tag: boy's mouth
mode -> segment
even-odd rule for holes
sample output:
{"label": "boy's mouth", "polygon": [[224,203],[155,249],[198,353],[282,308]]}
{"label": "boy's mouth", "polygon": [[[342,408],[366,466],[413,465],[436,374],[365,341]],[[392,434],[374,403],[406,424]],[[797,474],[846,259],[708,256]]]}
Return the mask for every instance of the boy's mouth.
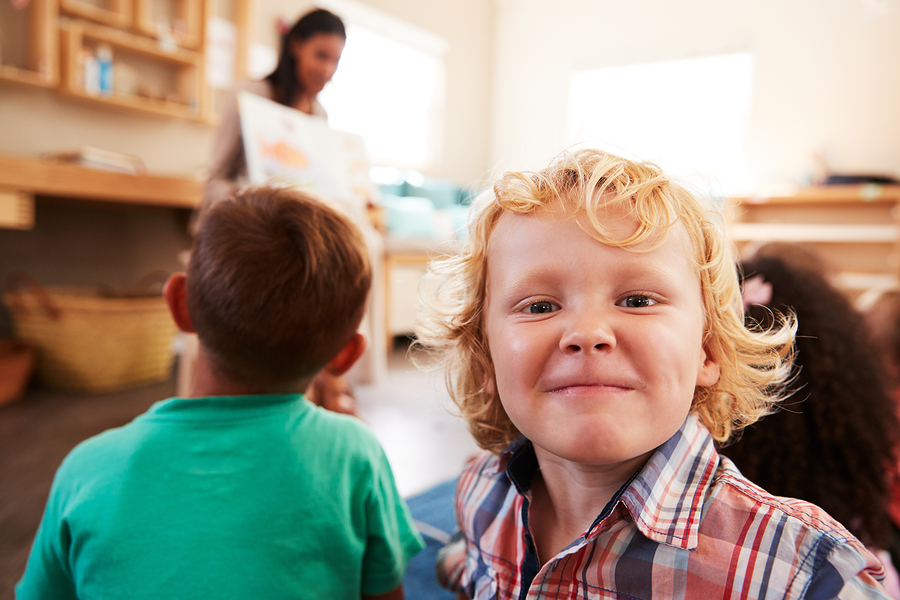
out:
{"label": "boy's mouth", "polygon": [[632,390],[633,388],[626,386],[613,384],[595,383],[571,383],[548,390],[548,393],[567,395],[586,395],[602,393],[608,394],[611,393],[620,393]]}

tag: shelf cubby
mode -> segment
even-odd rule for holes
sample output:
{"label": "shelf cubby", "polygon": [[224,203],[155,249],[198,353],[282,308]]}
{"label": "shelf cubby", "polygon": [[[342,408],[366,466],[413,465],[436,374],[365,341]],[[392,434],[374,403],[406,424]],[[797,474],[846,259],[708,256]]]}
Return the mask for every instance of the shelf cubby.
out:
{"label": "shelf cubby", "polygon": [[[123,31],[89,23],[72,21],[62,28],[62,91],[75,97],[129,110],[143,111],[166,116],[207,121],[206,106],[207,91],[204,79],[204,62],[202,53],[178,47],[173,49],[161,46],[154,40]],[[92,51],[105,44],[113,51],[113,69],[129,69],[140,74],[141,80],[134,91],[114,88],[106,95],[91,93],[84,84],[82,77],[83,69],[82,56],[85,49]]]}
{"label": "shelf cubby", "polygon": [[4,34],[0,38],[0,81],[44,87],[55,87],[58,83],[58,38],[56,32],[56,24],[58,17],[58,0],[31,0],[26,6],[16,9],[11,2],[0,2],[0,21]]}

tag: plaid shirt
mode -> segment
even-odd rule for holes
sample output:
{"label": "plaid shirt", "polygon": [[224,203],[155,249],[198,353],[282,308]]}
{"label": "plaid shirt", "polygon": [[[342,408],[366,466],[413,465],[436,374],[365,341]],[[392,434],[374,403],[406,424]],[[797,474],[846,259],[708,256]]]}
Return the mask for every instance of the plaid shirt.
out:
{"label": "plaid shirt", "polygon": [[438,554],[438,578],[444,586],[478,600],[623,598],[628,599],[775,599],[888,598],[878,581],[883,575],[881,564],[856,538],[817,506],[798,500],[774,497],[745,479],[729,459],[718,456],[709,432],[690,415],[678,433],[657,449],[645,466],[615,495],[585,534],[541,567],[527,526],[530,480],[538,466],[531,443],[520,437],[499,456],[485,453],[472,462],[459,479],[457,491],[457,517],[461,532]]}

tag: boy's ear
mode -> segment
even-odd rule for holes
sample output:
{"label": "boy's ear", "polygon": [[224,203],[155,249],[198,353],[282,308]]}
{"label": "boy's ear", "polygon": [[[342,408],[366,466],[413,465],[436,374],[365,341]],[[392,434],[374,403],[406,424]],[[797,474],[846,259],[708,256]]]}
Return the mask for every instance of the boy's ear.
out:
{"label": "boy's ear", "polygon": [[496,386],[492,375],[488,374],[489,375],[485,375],[485,382],[483,388],[485,393],[492,395],[496,394]]}
{"label": "boy's ear", "polygon": [[163,295],[166,301],[171,315],[179,330],[186,333],[195,333],[190,316],[188,312],[186,298],[186,274],[179,272],[170,276],[163,288]]}
{"label": "boy's ear", "polygon": [[708,349],[704,348],[703,361],[699,370],[696,385],[702,387],[710,387],[716,384],[720,377],[720,368],[717,362],[711,356]]}
{"label": "boy's ear", "polygon": [[360,331],[356,331],[353,336],[337,354],[326,364],[325,369],[328,373],[334,376],[340,376],[349,370],[357,361],[363,353],[367,345],[366,337]]}

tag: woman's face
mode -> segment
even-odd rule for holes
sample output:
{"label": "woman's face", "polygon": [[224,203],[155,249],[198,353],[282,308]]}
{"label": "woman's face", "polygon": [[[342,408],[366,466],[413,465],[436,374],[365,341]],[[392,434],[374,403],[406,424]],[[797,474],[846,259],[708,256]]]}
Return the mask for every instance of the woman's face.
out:
{"label": "woman's face", "polygon": [[314,96],[318,94],[332,78],[337,69],[346,40],[341,35],[333,33],[318,33],[303,41],[292,41],[291,50],[297,63],[297,75],[304,93]]}

